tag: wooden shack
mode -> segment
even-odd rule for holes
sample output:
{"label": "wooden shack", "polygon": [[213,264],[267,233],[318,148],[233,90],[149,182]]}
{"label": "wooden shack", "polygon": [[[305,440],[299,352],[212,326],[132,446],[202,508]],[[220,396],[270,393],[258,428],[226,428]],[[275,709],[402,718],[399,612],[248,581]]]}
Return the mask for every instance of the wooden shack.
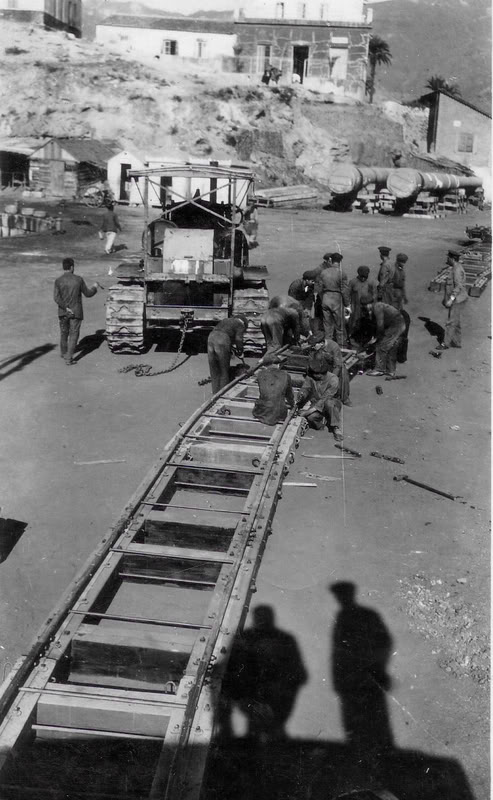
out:
{"label": "wooden shack", "polygon": [[30,159],[30,187],[35,190],[42,190],[48,195],[70,199],[80,196],[88,186],[106,178],[108,161],[120,148],[119,144],[91,139],[61,138],[53,138],[35,152]]}

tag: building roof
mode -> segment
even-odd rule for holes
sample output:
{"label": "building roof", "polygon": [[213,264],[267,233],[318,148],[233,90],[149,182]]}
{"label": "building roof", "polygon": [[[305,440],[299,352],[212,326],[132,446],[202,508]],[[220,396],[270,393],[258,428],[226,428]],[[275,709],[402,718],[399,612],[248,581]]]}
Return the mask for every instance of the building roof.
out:
{"label": "building roof", "polygon": [[121,145],[115,142],[104,142],[88,138],[87,139],[65,138],[53,137],[42,144],[41,149],[51,142],[56,142],[61,148],[69,153],[77,163],[87,163],[101,168],[105,168],[109,159],[118,152],[122,150]]}
{"label": "building roof", "polygon": [[65,138],[67,139],[58,138],[57,140],[63,149],[67,150],[79,163],[85,162],[93,164],[99,167],[105,167],[108,161],[121,147],[118,143],[114,142],[109,143],[91,139],[77,139]]}
{"label": "building roof", "polygon": [[0,152],[7,152],[30,156],[37,150],[45,145],[50,139],[45,138],[27,137],[2,137],[0,140]]}
{"label": "building roof", "polygon": [[180,17],[162,17],[122,15],[113,15],[104,19],[98,26],[125,27],[144,29],[182,31],[204,33],[234,34],[234,25],[233,20],[224,21],[220,20]]}
{"label": "building roof", "polygon": [[429,101],[430,103],[437,96],[441,94],[456,102],[465,106],[491,119],[491,115],[490,114],[465,100],[459,97],[452,95],[446,91],[439,89],[420,96],[419,101],[424,102]]}
{"label": "building roof", "polygon": [[335,28],[354,28],[371,29],[372,25],[365,20],[359,21],[328,20],[275,18],[240,18],[234,21],[235,26],[248,26],[246,25],[285,27],[287,26],[324,28],[328,29]]}

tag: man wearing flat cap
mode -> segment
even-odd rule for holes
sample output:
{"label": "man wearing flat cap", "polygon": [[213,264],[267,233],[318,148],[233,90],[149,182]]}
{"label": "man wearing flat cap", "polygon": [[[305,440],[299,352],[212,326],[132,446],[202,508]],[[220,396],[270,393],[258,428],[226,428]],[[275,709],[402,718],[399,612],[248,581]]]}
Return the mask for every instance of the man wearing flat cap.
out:
{"label": "man wearing flat cap", "polygon": [[380,255],[380,262],[378,276],[378,300],[392,305],[393,297],[393,284],[394,266],[391,264],[390,257],[391,248],[384,246],[378,248]]}
{"label": "man wearing flat cap", "polygon": [[309,354],[307,368],[308,374],[316,379],[327,372],[334,374],[339,380],[339,389],[336,396],[344,405],[348,406],[352,405],[349,398],[350,390],[349,374],[343,360],[342,353],[337,343],[332,340],[328,342],[325,341],[325,336],[323,332],[319,332],[312,335],[308,340],[308,344],[311,348]]}
{"label": "man wearing flat cap", "polygon": [[286,359],[272,353],[264,356],[261,362],[262,365],[257,374],[257,381],[259,389],[259,397],[256,401],[252,413],[254,418],[267,425],[274,425],[284,420],[287,416],[288,408],[292,408],[295,403],[291,379],[289,372],[279,369]]}
{"label": "man wearing flat cap", "polygon": [[443,343],[438,345],[436,349],[441,350],[449,349],[450,347],[461,348],[461,325],[462,315],[468,299],[468,292],[466,284],[466,277],[464,269],[459,260],[461,255],[456,251],[448,250],[446,265],[449,267],[445,285],[443,304],[448,310],[448,318],[445,325],[445,334]]}
{"label": "man wearing flat cap", "polygon": [[318,272],[315,270],[308,270],[303,273],[302,277],[293,280],[288,289],[288,295],[297,301],[311,314],[314,302],[314,289],[315,281],[318,276]]}
{"label": "man wearing flat cap", "polygon": [[382,302],[378,302],[367,307],[374,318],[376,330],[375,369],[366,374],[372,376],[380,376],[384,375],[395,376],[398,349],[401,338],[405,332],[406,323],[402,314],[391,305]]}
{"label": "man wearing flat cap", "polygon": [[375,280],[369,277],[370,271],[369,266],[363,265],[358,267],[357,272],[357,276],[349,281],[349,287],[351,311],[351,315],[348,328],[350,338],[361,344],[365,343],[373,336],[373,327],[366,309],[368,305],[377,301],[377,284]]}
{"label": "man wearing flat cap", "polygon": [[208,360],[213,394],[217,393],[230,382],[229,370],[231,357],[234,348],[238,356],[243,356],[243,335],[248,325],[248,318],[241,313],[234,316],[220,321],[209,334],[207,346]]}
{"label": "man wearing flat cap", "polygon": [[324,332],[326,341],[334,339],[340,347],[344,346],[346,340],[345,327],[345,309],[349,309],[349,289],[347,276],[341,265],[343,257],[340,253],[324,254],[324,261],[328,264],[321,272],[315,285],[315,290],[321,300]]}
{"label": "man wearing flat cap", "polygon": [[403,253],[399,253],[396,257],[393,275],[393,298],[392,305],[399,310],[402,311],[403,305],[408,304],[408,299],[406,291],[406,278],[405,265],[408,260],[408,256]]}
{"label": "man wearing flat cap", "polygon": [[[332,430],[335,440],[342,441],[343,435],[340,426],[341,402],[337,396],[339,392],[339,378],[328,369],[329,363],[329,357],[323,352],[324,344],[321,332],[316,338],[321,338],[314,347],[315,352],[310,354],[308,373],[305,378],[296,402],[296,408],[301,409],[308,401],[310,406],[301,412],[311,427],[320,430],[326,423],[328,430]],[[315,349],[318,344],[321,350]]]}

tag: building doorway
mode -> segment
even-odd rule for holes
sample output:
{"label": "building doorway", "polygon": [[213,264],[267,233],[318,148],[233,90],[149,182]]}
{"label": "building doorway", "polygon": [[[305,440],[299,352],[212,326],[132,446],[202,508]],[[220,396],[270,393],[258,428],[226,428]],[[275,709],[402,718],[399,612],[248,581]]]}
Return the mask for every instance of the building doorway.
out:
{"label": "building doorway", "polygon": [[303,83],[306,73],[306,68],[309,55],[309,46],[294,45],[293,48],[293,74],[298,74],[301,83]]}
{"label": "building doorway", "polygon": [[160,176],[160,203],[163,209],[168,206],[173,200],[172,192],[168,190],[172,188],[172,177],[168,176]]}
{"label": "building doorway", "polygon": [[130,197],[130,181],[128,173],[132,165],[127,163],[121,163],[120,181],[120,185],[119,200],[124,201],[129,201]]}

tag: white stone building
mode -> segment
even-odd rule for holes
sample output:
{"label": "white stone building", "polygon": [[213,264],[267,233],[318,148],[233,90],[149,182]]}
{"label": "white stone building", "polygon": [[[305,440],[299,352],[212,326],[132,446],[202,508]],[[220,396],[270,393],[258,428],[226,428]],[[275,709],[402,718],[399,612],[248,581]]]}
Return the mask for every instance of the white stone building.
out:
{"label": "white stone building", "polygon": [[12,19],[24,22],[35,23],[50,28],[65,30],[80,38],[82,27],[82,0],[0,0],[0,19]]}

